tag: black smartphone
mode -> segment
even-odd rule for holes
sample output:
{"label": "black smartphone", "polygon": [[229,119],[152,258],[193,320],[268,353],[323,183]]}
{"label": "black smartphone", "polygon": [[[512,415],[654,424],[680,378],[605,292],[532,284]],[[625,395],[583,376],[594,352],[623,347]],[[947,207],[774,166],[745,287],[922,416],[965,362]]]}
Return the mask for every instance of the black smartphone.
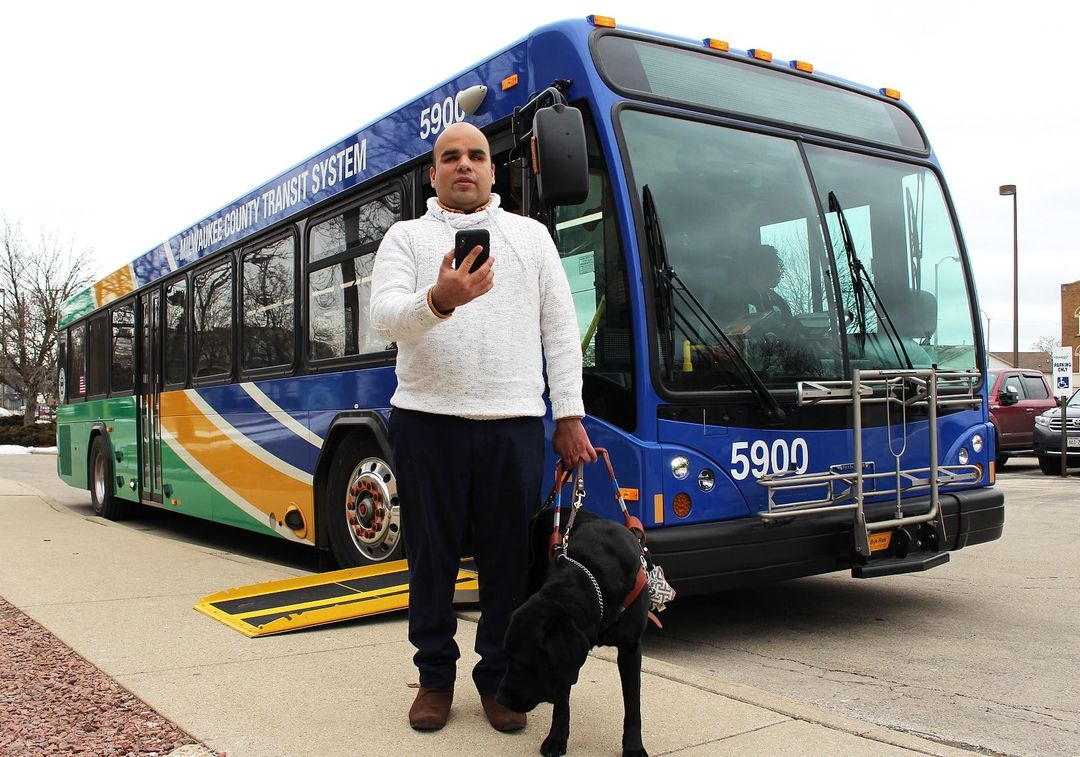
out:
{"label": "black smartphone", "polygon": [[457,231],[455,237],[455,268],[459,268],[463,260],[474,247],[480,245],[482,249],[470,269],[470,273],[474,272],[489,258],[489,249],[490,237],[487,229],[467,229]]}

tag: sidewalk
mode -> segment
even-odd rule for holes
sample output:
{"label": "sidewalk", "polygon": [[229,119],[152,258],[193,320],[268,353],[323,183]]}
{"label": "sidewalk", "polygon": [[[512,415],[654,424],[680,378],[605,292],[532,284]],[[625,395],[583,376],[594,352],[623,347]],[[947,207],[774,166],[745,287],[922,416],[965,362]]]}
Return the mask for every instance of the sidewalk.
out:
{"label": "sidewalk", "polygon": [[[230,587],[295,576],[301,572],[212,549],[160,538],[48,503],[28,487],[0,477],[0,594],[153,708],[212,749],[237,757],[328,755],[535,755],[550,723],[550,704],[535,710],[525,731],[510,735],[494,732],[486,722],[468,673],[476,659],[472,649],[475,626],[465,612],[457,635],[462,654],[454,707],[448,727],[432,735],[411,731],[405,719],[416,679],[403,614],[376,617],[274,637],[251,640],[191,609],[202,596]],[[822,710],[667,663],[645,659],[642,685],[643,739],[650,754],[695,757],[718,755],[837,755],[974,754]],[[595,649],[573,691],[569,755],[615,755],[620,751],[622,711],[614,649]]]}

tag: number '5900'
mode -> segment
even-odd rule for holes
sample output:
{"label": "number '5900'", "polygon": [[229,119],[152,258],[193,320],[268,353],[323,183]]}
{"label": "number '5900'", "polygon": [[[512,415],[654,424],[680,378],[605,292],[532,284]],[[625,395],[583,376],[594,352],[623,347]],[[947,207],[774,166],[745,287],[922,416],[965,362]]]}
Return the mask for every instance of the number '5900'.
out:
{"label": "number '5900'", "polygon": [[432,135],[436,135],[442,130],[453,123],[463,121],[466,115],[457,103],[456,98],[447,96],[443,101],[435,103],[421,110],[419,118],[419,138],[426,139]]}
{"label": "number '5900'", "polygon": [[799,437],[792,440],[778,439],[770,444],[762,439],[751,442],[735,442],[732,446],[730,473],[735,480],[743,480],[751,475],[755,478],[760,478],[765,475],[784,472],[805,473],[809,466],[808,444],[804,438]]}

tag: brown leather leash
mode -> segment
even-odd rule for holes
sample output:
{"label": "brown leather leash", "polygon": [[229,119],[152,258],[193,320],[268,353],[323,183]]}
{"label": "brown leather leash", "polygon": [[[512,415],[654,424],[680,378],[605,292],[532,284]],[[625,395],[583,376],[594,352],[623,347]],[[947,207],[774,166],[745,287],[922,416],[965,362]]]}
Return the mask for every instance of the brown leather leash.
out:
{"label": "brown leather leash", "polygon": [[[584,463],[579,462],[573,474],[560,459],[555,468],[555,486],[542,507],[544,510],[554,499],[555,507],[552,533],[549,539],[548,559],[552,561],[561,557],[570,561],[586,573],[597,592],[601,613],[601,623],[603,623],[603,599],[597,582],[588,569],[567,555],[570,536],[577,512],[583,506],[586,493],[584,483]],[[614,490],[614,496],[620,507],[626,528],[634,534],[639,546],[641,563],[635,574],[633,587],[621,603],[620,612],[631,606],[648,584],[651,561],[645,544],[646,540],[645,531],[640,519],[630,513],[615,475],[609,454],[605,448],[595,448],[596,453],[603,459]],[[574,499],[564,532],[561,527],[562,490],[572,477],[574,481]],[[649,619],[662,629],[662,625],[650,608]]]}

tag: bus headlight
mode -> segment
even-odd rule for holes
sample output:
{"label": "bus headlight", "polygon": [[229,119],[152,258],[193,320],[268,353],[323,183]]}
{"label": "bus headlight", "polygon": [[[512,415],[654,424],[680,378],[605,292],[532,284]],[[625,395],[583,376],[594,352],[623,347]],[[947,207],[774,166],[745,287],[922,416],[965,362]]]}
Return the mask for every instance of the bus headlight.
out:
{"label": "bus headlight", "polygon": [[961,465],[967,465],[969,460],[969,454],[966,447],[961,447],[958,454],[958,459]]}
{"label": "bus headlight", "polygon": [[715,474],[710,469],[706,468],[698,474],[698,485],[701,490],[706,493],[712,491],[715,485]]}
{"label": "bus headlight", "polygon": [[980,434],[976,434],[972,436],[971,445],[974,452],[978,453],[982,451],[983,447],[983,440]]}
{"label": "bus headlight", "polygon": [[681,480],[686,478],[689,472],[689,462],[688,458],[682,455],[678,455],[671,460],[671,472],[675,478]]}

